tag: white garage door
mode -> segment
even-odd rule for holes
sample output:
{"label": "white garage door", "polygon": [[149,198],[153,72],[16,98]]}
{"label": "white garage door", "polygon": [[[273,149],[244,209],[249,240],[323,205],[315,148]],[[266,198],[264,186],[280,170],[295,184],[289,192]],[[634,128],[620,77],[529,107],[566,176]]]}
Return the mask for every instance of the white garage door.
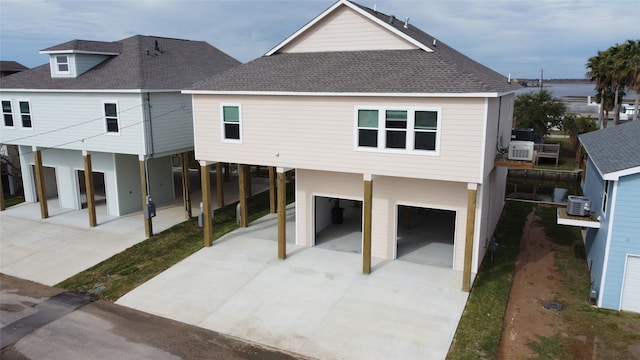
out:
{"label": "white garage door", "polygon": [[626,269],[623,286],[621,305],[621,310],[631,311],[640,313],[640,256],[628,256]]}

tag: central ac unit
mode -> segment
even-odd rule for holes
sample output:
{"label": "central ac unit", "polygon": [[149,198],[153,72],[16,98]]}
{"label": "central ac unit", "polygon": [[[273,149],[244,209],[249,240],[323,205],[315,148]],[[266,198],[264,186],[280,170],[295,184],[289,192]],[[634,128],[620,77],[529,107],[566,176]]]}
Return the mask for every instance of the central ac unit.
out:
{"label": "central ac unit", "polygon": [[534,152],[534,142],[528,141],[511,141],[509,145],[508,156],[508,160],[519,160],[532,161]]}
{"label": "central ac unit", "polygon": [[568,197],[567,210],[567,214],[573,216],[589,216],[591,208],[591,202],[589,198],[582,196],[576,196],[570,195]]}

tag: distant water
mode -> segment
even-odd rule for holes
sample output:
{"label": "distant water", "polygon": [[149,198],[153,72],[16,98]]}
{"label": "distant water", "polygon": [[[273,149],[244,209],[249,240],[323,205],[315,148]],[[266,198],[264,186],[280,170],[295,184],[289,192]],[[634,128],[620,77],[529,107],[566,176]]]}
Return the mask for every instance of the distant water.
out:
{"label": "distant water", "polygon": [[[555,97],[560,99],[567,96],[595,96],[597,92],[596,92],[594,83],[551,83],[547,84],[543,84],[543,88],[551,93]],[[539,87],[528,87],[517,90],[516,94],[520,94],[535,91],[539,91]],[[628,90],[624,98],[627,99],[634,99],[636,94]]]}

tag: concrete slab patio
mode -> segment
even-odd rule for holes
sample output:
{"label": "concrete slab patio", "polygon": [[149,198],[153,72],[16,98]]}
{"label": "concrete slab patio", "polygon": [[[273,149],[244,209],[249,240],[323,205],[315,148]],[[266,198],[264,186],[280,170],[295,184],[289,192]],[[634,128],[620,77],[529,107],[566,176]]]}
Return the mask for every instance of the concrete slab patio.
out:
{"label": "concrete slab patio", "polygon": [[361,255],[316,247],[302,248],[293,244],[294,209],[288,208],[288,258],[283,261],[276,259],[276,215],[269,215],[216,241],[212,247],[204,248],[121,298],[116,303],[125,306],[316,358],[327,359],[445,359],[467,299],[467,293],[460,291],[461,273],[448,269],[402,261],[385,261],[373,258],[373,272],[369,275],[361,275]]}

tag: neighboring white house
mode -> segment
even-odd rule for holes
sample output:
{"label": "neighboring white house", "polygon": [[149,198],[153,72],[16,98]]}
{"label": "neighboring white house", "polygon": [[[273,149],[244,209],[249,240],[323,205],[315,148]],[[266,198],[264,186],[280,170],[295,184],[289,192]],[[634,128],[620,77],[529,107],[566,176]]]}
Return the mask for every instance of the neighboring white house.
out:
{"label": "neighboring white house", "polygon": [[[0,87],[3,114],[0,139],[1,144],[18,145],[26,202],[35,202],[43,198],[57,197],[60,208],[81,209],[85,203],[95,212],[95,197],[105,196],[108,215],[119,216],[141,210],[148,193],[156,204],[171,200],[175,197],[171,156],[191,151],[193,147],[191,96],[182,94],[180,90],[192,83],[237,65],[238,61],[205,42],[137,35],[119,41],[109,42],[75,40],[41,50],[50,59],[47,64],[3,78]],[[48,216],[46,201],[40,201],[43,219]],[[95,226],[95,213],[90,223]]]}
{"label": "neighboring white house", "polygon": [[[196,84],[183,92],[193,95],[196,158],[204,167],[216,161],[276,167],[279,187],[283,188],[285,171],[295,169],[296,242],[301,245],[314,246],[320,231],[342,222],[355,221],[362,237],[363,273],[371,270],[371,256],[395,260],[402,251],[401,238],[411,231],[425,245],[442,245],[431,255],[441,257],[441,265],[463,273],[463,288],[467,290],[480,264],[503,208],[506,169],[494,167],[495,154],[509,143],[516,85],[510,84],[505,77],[463,55],[409,23],[345,0],[340,0],[262,57]],[[286,257],[284,205],[279,207],[279,258]]]}

